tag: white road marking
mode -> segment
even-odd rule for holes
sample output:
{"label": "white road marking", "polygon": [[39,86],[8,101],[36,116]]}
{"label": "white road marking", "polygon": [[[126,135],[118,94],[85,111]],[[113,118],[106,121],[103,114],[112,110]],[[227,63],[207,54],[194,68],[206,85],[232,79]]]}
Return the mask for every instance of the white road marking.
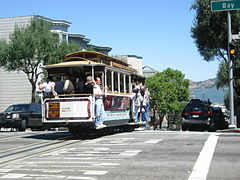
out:
{"label": "white road marking", "polygon": [[16,179],[21,178],[27,175],[28,174],[20,174],[10,173],[5,175],[1,177],[0,178],[1,179]]}
{"label": "white road marking", "polygon": [[118,163],[97,163],[92,165],[96,166],[116,166],[121,164]]}
{"label": "white road marking", "polygon": [[67,176],[61,175],[56,175],[52,174],[54,175],[46,174],[30,174],[27,176],[32,177],[37,177],[38,180],[38,178],[41,179],[47,178],[51,177],[51,179],[58,178],[64,178]]}
{"label": "white road marking", "polygon": [[84,180],[97,180],[95,178],[91,177],[78,177],[72,176],[68,176],[67,179],[71,179]]}
{"label": "white road marking", "polygon": [[138,153],[142,151],[140,150],[127,150],[123,152],[118,155],[125,156],[134,156],[138,154]]}
{"label": "white road marking", "polygon": [[135,140],[137,138],[122,138],[122,140]]}
{"label": "white road marking", "polygon": [[[121,145],[126,145],[130,143],[136,143],[136,138],[123,138],[119,139],[111,139],[113,140],[100,139],[85,141],[80,144],[89,144],[94,146],[90,148],[65,148],[41,155],[39,158],[33,158],[34,161],[29,161],[22,163],[18,163],[22,166],[12,169],[0,169],[0,173],[5,173],[0,175],[0,179],[17,179],[22,178],[26,179],[36,177],[42,178],[46,178],[53,177],[51,178],[77,179],[94,180],[97,178],[91,177],[83,177],[86,176],[99,176],[104,175],[108,173],[108,171],[97,170],[100,168],[98,167],[111,168],[115,168],[120,165],[122,159],[130,158],[136,155],[142,151],[138,149],[128,149],[124,148],[116,149],[112,150],[111,147],[106,147],[106,145],[112,146]],[[148,145],[157,143],[163,139],[151,139],[149,140],[138,140],[137,143],[141,142],[141,144],[147,143]],[[81,172],[82,176],[67,176],[59,175],[63,172],[68,172],[70,171],[77,172]],[[31,171],[41,172],[44,174],[27,174]],[[53,166],[52,163],[57,170],[52,170],[47,168]],[[78,170],[68,170],[72,168],[78,168]],[[62,159],[65,162],[62,166]],[[15,173],[12,171],[16,171],[16,170],[20,172]],[[25,169],[31,167],[31,170]],[[79,170],[84,168],[86,170]],[[66,161],[71,160],[73,161]],[[54,159],[54,161],[51,160]]]}
{"label": "white road marking", "polygon": [[104,139],[96,139],[92,140],[87,140],[82,143],[83,144],[95,144],[101,141],[106,140]]}
{"label": "white road marking", "polygon": [[161,139],[151,139],[147,141],[145,141],[145,143],[154,144],[158,143],[159,142],[163,140]]}
{"label": "white road marking", "polygon": [[109,151],[111,149],[109,148],[94,148],[94,151]]}
{"label": "white road marking", "polygon": [[63,171],[59,170],[45,170],[47,171],[43,171],[41,172],[48,173],[59,173]]}
{"label": "white road marking", "polygon": [[109,171],[96,171],[92,170],[88,170],[83,173],[85,175],[104,175]]}
{"label": "white road marking", "polygon": [[193,170],[188,179],[189,180],[206,180],[208,172],[210,165],[214,152],[219,136],[219,134],[211,134],[208,138],[204,145],[204,146],[198,157],[198,158],[193,168]]}
{"label": "white road marking", "polygon": [[14,169],[0,169],[0,172],[9,172],[13,170]]}

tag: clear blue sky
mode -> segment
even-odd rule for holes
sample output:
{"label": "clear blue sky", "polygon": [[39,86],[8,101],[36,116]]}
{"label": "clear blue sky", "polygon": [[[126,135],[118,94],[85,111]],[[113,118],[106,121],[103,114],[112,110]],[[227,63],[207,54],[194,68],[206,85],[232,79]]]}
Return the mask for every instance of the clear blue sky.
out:
{"label": "clear blue sky", "polygon": [[29,15],[40,15],[48,18],[68,21],[72,23],[69,32],[82,34],[91,39],[90,43],[94,45],[112,47],[111,55],[137,55],[143,57],[143,64],[148,65],[162,72],[166,68],[178,69],[184,73],[186,78],[196,81],[200,81],[215,77],[218,69],[219,62],[216,60],[213,62],[205,62],[198,52],[194,41],[191,37],[190,29],[193,24],[195,12],[189,9],[194,0],[103,0],[0,0],[0,17],[24,16]]}

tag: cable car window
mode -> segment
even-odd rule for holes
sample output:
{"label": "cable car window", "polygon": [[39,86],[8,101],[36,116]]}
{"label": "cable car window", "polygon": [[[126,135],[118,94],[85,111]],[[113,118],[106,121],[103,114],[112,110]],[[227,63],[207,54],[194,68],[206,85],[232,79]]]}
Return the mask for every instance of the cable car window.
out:
{"label": "cable car window", "polygon": [[118,73],[116,72],[114,72],[114,92],[118,92]]}
{"label": "cable car window", "polygon": [[120,74],[120,92],[124,92],[124,78],[123,74]]}
{"label": "cable car window", "polygon": [[127,74],[125,77],[126,86],[125,86],[126,88],[126,92],[129,93],[130,92],[129,87],[129,76]]}
{"label": "cable car window", "polygon": [[111,71],[107,71],[107,83],[108,91],[112,91],[112,76]]}

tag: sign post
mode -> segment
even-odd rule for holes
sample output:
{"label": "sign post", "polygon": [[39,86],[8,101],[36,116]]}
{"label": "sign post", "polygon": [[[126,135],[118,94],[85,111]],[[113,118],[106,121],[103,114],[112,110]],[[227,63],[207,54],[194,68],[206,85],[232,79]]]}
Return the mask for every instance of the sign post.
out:
{"label": "sign post", "polygon": [[230,50],[230,46],[229,46],[232,42],[232,38],[231,25],[231,15],[229,10],[227,13],[228,17],[228,60],[229,76],[229,94],[230,92],[229,96],[230,108],[230,123],[229,128],[236,128],[234,112],[234,97],[233,80],[234,80],[233,77],[233,59],[232,61],[231,56],[229,52]]}
{"label": "sign post", "polygon": [[229,92],[230,110],[230,123],[229,128],[236,128],[236,125],[234,115],[234,99],[233,78],[233,60],[232,60],[229,52],[230,48],[229,46],[232,42],[232,38],[231,23],[231,17],[230,10],[236,10],[240,9],[240,1],[231,0],[229,1],[212,1],[211,4],[211,10],[214,11],[227,11],[227,15],[228,31],[228,60],[229,78]]}

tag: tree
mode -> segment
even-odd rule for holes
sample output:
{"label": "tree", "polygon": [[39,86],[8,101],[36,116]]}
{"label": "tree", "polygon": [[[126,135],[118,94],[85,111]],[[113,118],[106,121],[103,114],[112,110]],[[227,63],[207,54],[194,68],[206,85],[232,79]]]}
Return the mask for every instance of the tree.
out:
{"label": "tree", "polygon": [[71,43],[71,42],[69,43],[65,41],[62,41],[55,49],[51,55],[51,56],[48,62],[46,63],[48,64],[52,64],[62,62],[63,58],[64,59],[67,54],[72,53],[70,52],[82,51],[82,49],[79,45],[75,43]]}
{"label": "tree", "polygon": [[[223,60],[227,63],[227,57],[226,59],[228,43],[227,24],[227,14],[225,11],[221,12],[215,12],[211,11],[211,0],[195,0],[191,8],[196,11],[196,14],[191,32],[197,46],[198,50],[203,57],[205,61],[211,61],[217,58]],[[232,32],[238,34],[239,30],[240,20],[240,14],[236,11],[231,11],[232,21]]]}
{"label": "tree", "polygon": [[[184,79],[184,74],[182,74],[182,72],[168,68],[162,72],[157,72],[154,76],[147,78],[146,83],[151,95],[151,105],[152,107],[156,107],[158,112],[159,112],[160,117],[160,121],[161,123],[164,116],[168,116],[170,121],[176,122],[176,118],[179,117],[181,110],[182,112],[183,106],[183,102],[184,102],[188,101],[189,97],[189,80]],[[172,120],[171,117],[176,117]]]}
{"label": "tree", "polygon": [[[228,72],[229,74],[228,65],[228,57],[227,59],[228,51],[228,44],[227,21],[227,12],[223,11],[224,12],[215,12],[211,11],[211,0],[195,0],[191,8],[196,11],[196,15],[194,21],[193,27],[191,28],[191,32],[197,46],[198,50],[205,61],[211,61],[217,59],[222,61],[219,66],[217,77],[217,88],[221,88],[227,86],[228,86]],[[231,11],[232,31],[233,34],[238,34],[240,25],[240,16],[239,11]],[[240,84],[239,80],[235,79],[234,88],[236,95],[237,99],[236,99],[235,103],[239,102],[240,90]],[[239,58],[240,60],[240,53],[235,54],[235,60],[234,65],[240,68]],[[234,42],[238,44],[238,42]]]}
{"label": "tree", "polygon": [[23,27],[15,27],[14,33],[10,37],[10,41],[9,43],[1,41],[0,44],[0,66],[4,68],[7,71],[23,71],[27,76],[30,83],[32,87],[32,98],[31,103],[35,102],[35,97],[36,83],[40,74],[43,73],[38,71],[39,64],[48,64],[52,62],[59,62],[67,53],[75,51],[76,49],[81,50],[80,46],[77,48],[71,44],[69,46],[64,42],[60,43],[58,38],[51,33],[50,30],[51,24],[46,22],[42,20],[32,19],[30,25]]}

